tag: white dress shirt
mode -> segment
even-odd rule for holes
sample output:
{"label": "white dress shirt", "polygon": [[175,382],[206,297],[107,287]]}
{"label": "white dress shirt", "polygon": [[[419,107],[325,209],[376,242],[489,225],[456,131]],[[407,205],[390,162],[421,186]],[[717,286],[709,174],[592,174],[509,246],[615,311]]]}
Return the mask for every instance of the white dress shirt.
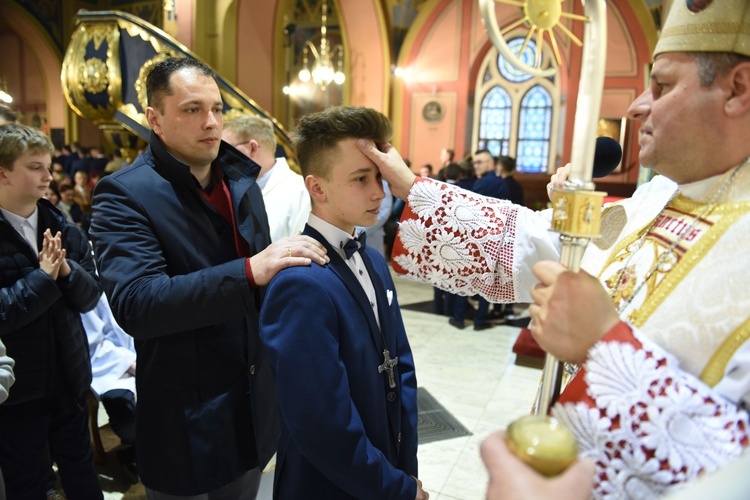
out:
{"label": "white dress shirt", "polygon": [[33,213],[28,218],[24,218],[6,210],[0,206],[0,210],[11,225],[29,244],[36,254],[38,254],[39,250],[37,246],[38,211],[36,207]]}
{"label": "white dress shirt", "polygon": [[352,271],[365,292],[367,296],[374,313],[377,324],[380,327],[375,290],[370,276],[364,264],[362,257],[359,252],[355,252],[350,259],[346,259],[345,253],[343,247],[349,240],[353,239],[353,235],[349,234],[337,227],[318,217],[311,213],[308,220],[308,225],[319,232],[341,257]]}

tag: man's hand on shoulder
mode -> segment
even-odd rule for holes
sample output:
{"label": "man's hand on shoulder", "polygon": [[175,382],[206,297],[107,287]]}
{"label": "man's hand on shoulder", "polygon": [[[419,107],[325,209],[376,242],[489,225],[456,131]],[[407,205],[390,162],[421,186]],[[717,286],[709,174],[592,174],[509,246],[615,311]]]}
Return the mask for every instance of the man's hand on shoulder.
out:
{"label": "man's hand on shoulder", "polygon": [[296,235],[283,238],[272,244],[262,251],[250,258],[250,262],[254,281],[258,286],[266,286],[279,271],[288,267],[310,265],[313,260],[322,265],[330,261],[322,244],[309,236]]}

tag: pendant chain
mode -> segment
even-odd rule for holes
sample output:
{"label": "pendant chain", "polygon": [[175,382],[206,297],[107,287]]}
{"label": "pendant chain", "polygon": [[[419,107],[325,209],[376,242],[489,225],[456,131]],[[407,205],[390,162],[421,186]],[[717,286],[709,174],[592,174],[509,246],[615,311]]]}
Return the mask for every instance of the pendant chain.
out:
{"label": "pendant chain", "polygon": [[[638,284],[630,295],[622,300],[617,312],[619,316],[637,295],[643,287],[664,262],[667,258],[672,256],[676,247],[681,243],[683,239],[693,231],[698,224],[700,220],[708,216],[716,206],[716,202],[732,183],[737,175],[750,161],[750,156],[746,161],[735,170],[708,202],[701,212],[695,215],[690,225],[682,230],[676,240],[662,253],[643,279]],[[639,239],[627,259],[610,291],[610,296],[613,300],[621,284],[625,274],[635,254],[641,249],[648,235],[653,229],[658,219],[658,217],[670,204],[681,191],[678,187],[652,222]]]}

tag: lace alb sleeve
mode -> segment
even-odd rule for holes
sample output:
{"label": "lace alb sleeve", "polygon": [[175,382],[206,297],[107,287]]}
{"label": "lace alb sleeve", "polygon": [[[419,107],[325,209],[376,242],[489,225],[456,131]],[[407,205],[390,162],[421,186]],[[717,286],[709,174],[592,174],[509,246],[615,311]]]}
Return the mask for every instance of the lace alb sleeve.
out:
{"label": "lace alb sleeve", "polygon": [[633,331],[629,325],[621,322],[590,350],[588,360],[563,393],[551,413],[570,427],[578,439],[581,456],[595,460],[598,476],[594,491],[595,498],[656,498],[705,472],[711,472],[739,458],[748,443],[748,413],[727,400],[692,375],[681,370],[676,359],[657,345]]}
{"label": "lace alb sleeve", "polygon": [[541,258],[557,259],[558,254],[555,246],[548,237],[549,220],[537,213],[504,200],[482,196],[446,183],[419,178],[411,189],[401,221],[392,256],[393,267],[398,272],[455,294],[464,295],[480,294],[492,303],[527,301],[531,273],[528,267]]}

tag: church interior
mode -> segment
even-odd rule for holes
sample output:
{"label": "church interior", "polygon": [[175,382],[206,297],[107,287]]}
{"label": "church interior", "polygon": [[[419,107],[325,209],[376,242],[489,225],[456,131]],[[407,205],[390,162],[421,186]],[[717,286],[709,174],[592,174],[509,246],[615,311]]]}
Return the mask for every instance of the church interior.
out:
{"label": "church interior", "polygon": [[[255,113],[272,118],[279,144],[294,164],[289,135],[299,117],[334,105],[373,107],[390,117],[394,130],[393,144],[417,173],[425,163],[439,169],[441,149],[453,149],[457,161],[484,147],[494,155],[514,156],[518,163],[516,178],[524,188],[526,206],[538,210],[548,205],[546,186],[555,169],[569,162],[573,153],[573,134],[584,56],[580,43],[585,31],[582,1],[560,0],[560,18],[544,37],[527,36],[525,1],[437,0],[4,0],[0,1],[0,95],[19,116],[19,121],[47,132],[57,147],[75,143],[132,160],[146,142],[144,78],[151,66],[168,55],[192,56],[208,64],[218,75],[226,114]],[[482,331],[458,330],[430,310],[433,288],[396,277],[405,323],[415,356],[419,386],[434,405],[422,415],[435,438],[419,446],[420,478],[432,499],[483,499],[487,477],[478,452],[482,438],[530,411],[539,380],[540,364],[513,351],[523,324],[524,306],[516,306],[518,321],[499,324]],[[622,147],[622,160],[614,171],[596,182],[597,189],[616,197],[626,197],[651,174],[638,164],[637,125],[626,117],[629,104],[647,87],[653,49],[668,0],[607,0],[606,62],[596,135],[611,137]],[[118,446],[100,407],[97,421],[109,460],[98,467],[106,498],[145,498],[141,484],[130,484],[109,451]],[[513,66],[493,43],[482,7],[486,4],[509,48],[540,73],[529,74]],[[448,420],[429,420],[429,412],[444,413]],[[270,481],[264,477],[262,492],[270,498]]]}

